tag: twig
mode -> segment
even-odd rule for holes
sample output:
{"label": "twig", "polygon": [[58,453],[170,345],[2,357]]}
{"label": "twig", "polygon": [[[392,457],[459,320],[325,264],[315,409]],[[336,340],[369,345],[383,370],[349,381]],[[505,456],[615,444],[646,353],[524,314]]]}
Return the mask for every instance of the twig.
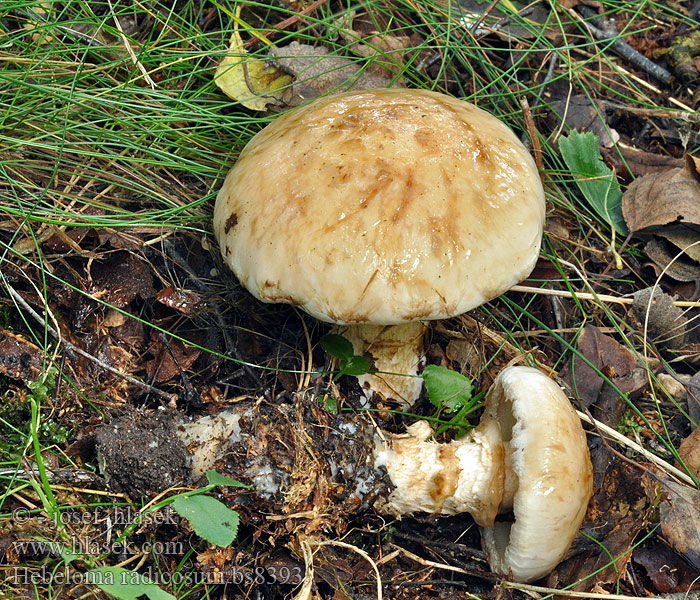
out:
{"label": "twig", "polygon": [[145,81],[148,83],[152,90],[156,90],[156,84],[150,76],[148,72],[138,59],[128,40],[128,39],[114,10],[111,0],[107,0],[117,29],[128,53],[132,61],[141,73]]}
{"label": "twig", "polygon": [[106,370],[118,376],[148,392],[165,399],[170,402],[177,398],[176,394],[168,393],[143,382],[107,364],[64,339],[57,330],[53,327],[33,309],[19,293],[5,280],[5,286],[13,300],[19,304],[26,311],[68,350],[93,362],[101,368]]}
{"label": "twig", "polygon": [[535,97],[537,103],[541,102],[542,96],[548,84],[552,78],[555,69],[558,63],[559,57],[557,53],[553,53],[551,58],[549,64],[546,74],[541,83],[538,91]]}
{"label": "twig", "polygon": [[[544,594],[558,596],[564,596],[574,598],[583,598],[593,600],[640,600],[636,597],[617,594],[611,594],[575,591],[536,586],[527,584],[503,581],[501,585],[503,588],[520,590],[526,592],[534,592],[540,594]],[[677,594],[662,596],[655,596],[645,597],[645,600],[666,600]],[[693,592],[688,592],[687,600],[692,600],[698,597]],[[684,593],[677,596],[680,597],[686,597]]]}
{"label": "twig", "polygon": [[623,111],[637,115],[651,117],[656,117],[670,119],[678,119],[693,123],[700,122],[700,115],[696,112],[688,112],[671,109],[657,108],[649,108],[633,106],[606,100],[601,101],[604,107]]}
{"label": "twig", "polygon": [[653,454],[640,445],[621,434],[616,430],[582,412],[577,410],[576,413],[581,420],[593,425],[618,443],[631,449],[643,456],[648,461],[662,468],[683,482],[695,487],[695,483],[691,477],[667,462]]}
{"label": "twig", "polygon": [[490,4],[482,13],[478,18],[469,28],[469,30],[472,36],[476,37],[478,28],[481,24],[492,11],[499,2],[499,0],[493,0]]}
{"label": "twig", "polygon": [[645,72],[660,83],[666,84],[670,83],[673,78],[672,74],[667,70],[648,59],[617,36],[619,35],[617,31],[606,31],[607,27],[591,8],[579,4],[578,8],[583,16],[590,20],[581,20],[595,38],[600,41],[610,42],[610,48],[633,66]]}
{"label": "twig", "polygon": [[425,559],[395,544],[391,544],[393,547],[406,557],[422,565],[429,567],[453,572],[485,579],[492,581],[497,578],[495,576],[481,571],[462,568],[444,563],[441,563]]}
{"label": "twig", "polygon": [[530,141],[536,165],[543,185],[544,185],[544,167],[542,155],[542,150],[538,134],[532,114],[526,97],[522,96],[519,100],[526,128]]}
{"label": "twig", "polygon": [[[574,297],[578,299],[619,304],[633,304],[635,299],[602,294],[596,294],[564,290],[557,290],[520,285],[516,285],[509,289],[509,291],[528,293],[534,293],[544,295],[562,297]],[[686,308],[700,308],[700,301],[673,301],[674,306]]]}
{"label": "twig", "polygon": [[[273,26],[273,29],[259,32],[266,37],[271,37],[273,34],[283,30],[295,23],[301,20],[303,16],[311,14],[313,12],[329,0],[315,0],[315,1],[303,9],[297,12],[293,15]],[[252,38],[243,44],[243,49],[248,49],[256,44],[259,40],[255,38]]]}

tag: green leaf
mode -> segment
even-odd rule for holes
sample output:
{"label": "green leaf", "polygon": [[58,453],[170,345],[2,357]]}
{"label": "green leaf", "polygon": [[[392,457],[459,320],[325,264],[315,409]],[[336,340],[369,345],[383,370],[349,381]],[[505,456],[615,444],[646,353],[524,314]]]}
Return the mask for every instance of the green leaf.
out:
{"label": "green leaf", "polygon": [[172,504],[174,510],[181,516],[187,519],[195,533],[205,540],[217,546],[224,547],[230,545],[236,536],[238,527],[238,514],[214,498],[204,495],[186,496],[182,495],[177,497]]}
{"label": "green leaf", "polygon": [[209,484],[224,487],[241,487],[251,489],[255,486],[242,483],[226,475],[221,474],[212,469],[206,472],[206,477]]}
{"label": "green leaf", "polygon": [[338,371],[335,380],[342,375],[358,376],[367,373],[371,370],[371,364],[369,360],[362,356],[354,355],[354,348],[351,342],[343,336],[336,334],[326,334],[320,340],[320,344],[323,350],[328,354],[339,360]]}
{"label": "green leaf", "polygon": [[337,400],[331,396],[325,395],[323,405],[324,409],[337,416],[338,412]]}
{"label": "green leaf", "polygon": [[163,590],[146,576],[130,570],[119,567],[102,567],[86,572],[86,580],[95,585],[108,594],[120,600],[135,600],[144,595],[151,600],[176,600],[175,596]]}
{"label": "green leaf", "polygon": [[472,396],[473,387],[469,379],[459,373],[441,366],[433,365],[427,365],[423,371],[423,377],[428,397],[431,403],[438,408],[445,408],[451,411],[456,410],[470,401]]}
{"label": "green leaf", "polygon": [[369,372],[371,367],[370,361],[364,357],[360,356],[353,356],[347,360],[340,360],[339,373],[345,375],[356,376],[364,374]]}
{"label": "green leaf", "polygon": [[342,336],[337,334],[325,334],[320,340],[320,344],[324,352],[335,358],[342,360],[350,360],[354,355],[354,349],[352,344],[349,340]]}
{"label": "green leaf", "polygon": [[628,230],[622,214],[621,205],[622,194],[614,174],[602,161],[599,149],[598,138],[592,132],[580,133],[573,131],[566,137],[560,137],[559,146],[564,161],[574,177],[577,185],[581,192],[595,212],[617,232],[626,236]]}

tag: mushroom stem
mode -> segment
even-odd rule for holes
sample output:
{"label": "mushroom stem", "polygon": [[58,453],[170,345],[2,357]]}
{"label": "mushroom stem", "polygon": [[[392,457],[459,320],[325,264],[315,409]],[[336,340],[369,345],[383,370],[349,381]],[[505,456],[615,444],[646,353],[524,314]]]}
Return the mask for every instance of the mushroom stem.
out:
{"label": "mushroom stem", "polygon": [[394,488],[386,503],[380,507],[382,512],[399,516],[419,512],[433,513],[447,515],[469,512],[480,526],[491,526],[502,502],[505,476],[504,449],[498,424],[492,418],[486,418],[465,437],[446,443],[438,443],[428,439],[433,434],[430,425],[424,421],[417,422],[407,428],[407,434],[393,436],[376,449],[376,464],[385,467]]}
{"label": "mushroom stem", "polygon": [[375,392],[386,398],[392,398],[398,401],[403,408],[409,408],[418,398],[422,388],[423,381],[419,373],[425,363],[424,350],[424,339],[427,326],[419,321],[412,321],[401,324],[385,326],[381,325],[363,324],[347,325],[343,330],[343,335],[352,342],[355,353],[359,355],[369,355],[373,360],[377,372],[358,376],[358,380],[366,396],[369,400]]}

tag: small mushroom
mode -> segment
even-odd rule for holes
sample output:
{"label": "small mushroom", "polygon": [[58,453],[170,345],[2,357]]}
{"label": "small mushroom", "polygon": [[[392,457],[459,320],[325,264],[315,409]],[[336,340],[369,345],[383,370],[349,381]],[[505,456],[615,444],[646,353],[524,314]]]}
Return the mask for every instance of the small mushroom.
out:
{"label": "small mushroom", "polygon": [[520,581],[529,581],[541,577],[551,571],[566,553],[583,519],[592,491],[592,468],[583,429],[567,397],[555,382],[538,370],[527,367],[508,367],[500,373],[487,393],[484,414],[480,423],[469,435],[446,444],[428,441],[432,429],[424,422],[418,422],[408,428],[407,434],[391,437],[376,452],[377,462],[385,467],[395,488],[382,510],[397,515],[424,512],[447,514],[470,512],[482,529],[482,541],[493,571]]}
{"label": "small mushroom", "polygon": [[369,352],[379,373],[361,379],[368,397],[375,391],[409,405],[420,395],[424,322],[459,315],[503,293],[530,273],[539,253],[545,210],[544,193],[537,170],[527,150],[505,124],[472,104],[430,90],[388,89],[345,93],[323,98],[280,116],[251,139],[228,174],[215,202],[214,228],[224,260],[250,292],[262,301],[294,304],[320,320],[338,324],[360,354]]}

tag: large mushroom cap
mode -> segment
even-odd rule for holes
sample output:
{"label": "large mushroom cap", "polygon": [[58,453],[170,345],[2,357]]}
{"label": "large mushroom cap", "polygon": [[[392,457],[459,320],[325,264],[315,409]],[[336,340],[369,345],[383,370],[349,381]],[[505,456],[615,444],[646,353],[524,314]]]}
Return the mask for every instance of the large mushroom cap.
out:
{"label": "large mushroom cap", "polygon": [[592,491],[592,468],[584,432],[569,400],[556,383],[538,370],[526,367],[508,367],[501,372],[487,394],[485,414],[500,422],[507,463],[511,463],[512,473],[506,472],[506,488],[511,487],[513,521],[497,521],[494,526],[482,529],[482,539],[493,570],[504,575],[512,574],[515,581],[527,581],[539,578],[553,569],[567,551],[583,519]]}
{"label": "large mushroom cap", "polygon": [[538,256],[545,209],[543,189],[533,160],[508,126],[471,104],[438,93],[419,90],[389,89],[346,93],[324,98],[277,118],[251,140],[228,175],[215,203],[214,226],[224,259],[251,293],[263,301],[292,303],[321,320],[338,323],[372,322],[387,325],[413,320],[437,319],[461,314],[502,293],[529,274]]}

